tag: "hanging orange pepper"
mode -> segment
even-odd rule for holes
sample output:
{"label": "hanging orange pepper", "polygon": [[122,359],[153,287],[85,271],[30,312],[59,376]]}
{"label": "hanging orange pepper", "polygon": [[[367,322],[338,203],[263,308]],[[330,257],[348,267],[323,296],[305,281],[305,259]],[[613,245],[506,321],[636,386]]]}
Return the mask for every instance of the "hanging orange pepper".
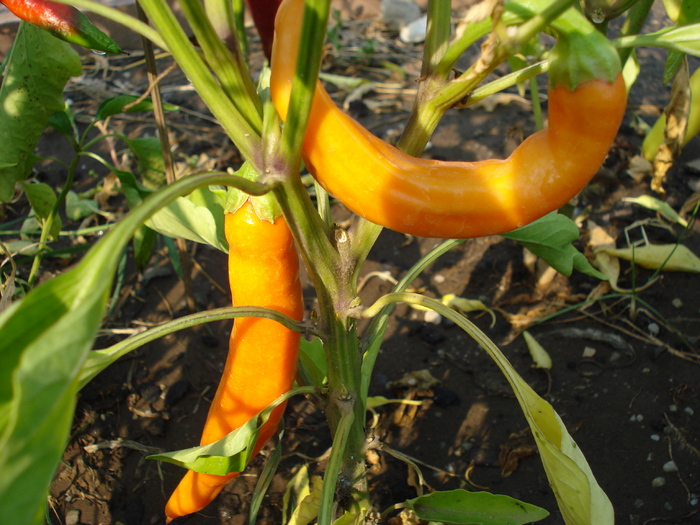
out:
{"label": "hanging orange pepper", "polygon": [[[504,233],[521,227],[564,205],[583,188],[602,164],[619,128],[626,106],[626,91],[617,60],[610,80],[595,77],[571,90],[562,82],[549,89],[549,127],[530,136],[506,160],[488,160],[476,162],[446,162],[412,157],[375,137],[357,122],[338,109],[319,82],[317,86],[303,148],[304,162],[311,173],[322,186],[355,213],[375,223],[404,233],[427,237],[468,238]],[[271,94],[281,118],[286,118],[303,16],[303,0],[284,0],[278,11],[272,59]]]}
{"label": "hanging orange pepper", "polygon": [[[201,438],[201,445],[211,444],[243,425],[280,396],[292,389],[298,358],[299,334],[272,320],[262,318],[245,317],[236,319],[231,335],[229,352],[222,378],[211,405]],[[229,245],[229,278],[234,306],[256,306],[273,308],[296,320],[302,320],[303,306],[298,259],[292,236],[283,217],[278,217],[273,224],[258,217],[251,203],[248,201],[234,213],[227,214],[225,220],[225,232]],[[229,481],[236,477],[238,473],[221,476],[188,471],[167,502],[165,511],[168,522],[175,518],[199,511],[212,501]],[[256,455],[275,432],[286,406],[282,404],[273,410],[269,418],[260,430],[252,456]]]}

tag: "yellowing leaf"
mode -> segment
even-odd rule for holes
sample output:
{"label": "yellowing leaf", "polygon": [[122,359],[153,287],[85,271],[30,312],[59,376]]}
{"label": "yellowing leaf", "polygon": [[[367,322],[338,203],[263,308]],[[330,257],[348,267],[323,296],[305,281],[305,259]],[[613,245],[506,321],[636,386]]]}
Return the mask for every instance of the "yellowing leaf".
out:
{"label": "yellowing leaf", "polygon": [[391,403],[395,403],[411,405],[422,405],[422,401],[417,400],[397,399],[389,399],[383,396],[371,396],[367,398],[366,406],[369,410],[383,405]]}
{"label": "yellowing leaf", "polygon": [[619,249],[604,249],[603,251],[608,254],[613,256],[632,261],[641,266],[648,269],[657,269],[663,266],[663,270],[672,271],[700,272],[700,259],[684,245],[667,244],[663,245],[653,245],[649,245]]}
{"label": "yellowing leaf", "polygon": [[441,302],[447,306],[462,313],[466,313],[474,311],[486,311],[491,315],[492,321],[491,327],[495,326],[496,320],[494,312],[490,309],[481,301],[468,299],[451,294],[447,294],[442,297]]}
{"label": "yellowing leaf", "polygon": [[298,503],[311,493],[310,482],[308,472],[308,468],[305,464],[300,468],[287,484],[286,490],[283,496],[283,517],[282,522],[287,524],[287,513],[298,506]]}
{"label": "yellowing leaf", "polygon": [[550,356],[548,353],[529,332],[523,330],[523,335],[536,368],[551,369],[552,365],[552,361]]}
{"label": "yellowing leaf", "polygon": [[321,498],[323,481],[320,476],[313,476],[312,481],[313,489],[311,493],[307,495],[295,509],[287,525],[306,525],[317,518],[319,513]]}
{"label": "yellowing leaf", "polygon": [[656,198],[649,195],[642,195],[634,199],[630,197],[622,199],[625,202],[630,202],[658,212],[670,221],[675,222],[684,227],[688,225],[687,221],[680,216],[670,205]]}
{"label": "yellowing leaf", "polygon": [[615,240],[601,227],[592,221],[588,221],[589,239],[589,244],[595,255],[593,265],[606,275],[612,289],[619,291],[617,284],[620,272],[620,265],[618,259],[606,253],[605,249],[615,249]]}
{"label": "yellowing leaf", "polygon": [[596,481],[588,464],[580,449],[568,433],[562,421],[550,404],[536,394],[522,379],[518,377],[518,392],[522,398],[523,408],[539,450],[543,465],[551,486],[556,496],[564,520],[567,525],[612,525],[614,521],[614,511],[611,503]]}

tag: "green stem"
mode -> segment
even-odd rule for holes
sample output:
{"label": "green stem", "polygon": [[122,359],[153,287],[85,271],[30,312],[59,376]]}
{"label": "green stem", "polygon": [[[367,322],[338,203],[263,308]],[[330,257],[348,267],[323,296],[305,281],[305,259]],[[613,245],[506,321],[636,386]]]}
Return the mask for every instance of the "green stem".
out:
{"label": "green stem", "polygon": [[541,106],[538,86],[536,77],[531,77],[529,81],[530,92],[532,105],[533,109],[533,114],[537,131],[544,129],[544,125]]}
{"label": "green stem", "polygon": [[119,24],[133,31],[150,40],[155,45],[165,51],[169,50],[168,46],[156,30],[134,17],[116,9],[91,0],[53,0],[59,3],[72,5],[72,6],[95,13]]}
{"label": "green stem", "polygon": [[[625,37],[638,34],[641,30],[648,16],[654,1],[655,0],[638,0],[628,12],[627,16],[620,31],[620,37]],[[633,48],[620,48],[619,52],[621,63],[625,65],[632,52]]]}
{"label": "green stem", "polygon": [[318,74],[323,54],[325,38],[330,9],[330,2],[326,0],[308,0],[305,4],[298,54],[304,60],[297,60],[289,104],[289,109],[283,132],[281,147],[281,156],[291,162],[299,159],[315,91]]}
{"label": "green stem", "polygon": [[507,88],[528,80],[533,80],[535,76],[547,72],[549,65],[549,61],[542,61],[503,76],[493,81],[478,87],[472,91],[466,101],[459,104],[459,107],[466,107],[474,104],[486,98]]}
{"label": "green stem", "polygon": [[311,328],[300,322],[294,320],[276,310],[266,308],[245,306],[247,307],[229,307],[200,312],[182,317],[135,335],[106,348],[91,352],[80,372],[78,379],[81,388],[91,380],[106,367],[121,357],[142,346],[157,339],[178,331],[211,322],[232,319],[239,317],[256,317],[270,319],[278,322],[291,330],[303,333],[312,333]]}
{"label": "green stem", "polygon": [[[512,45],[519,46],[529,42],[535,36],[545,27],[558,18],[572,6],[576,0],[558,0],[541,11],[520,26],[515,37],[511,42]],[[572,30],[579,29],[574,27]]]}
{"label": "green stem", "polygon": [[37,252],[34,258],[27,282],[30,288],[33,286],[37,278],[42,259],[47,247],[47,241],[56,218],[69,190],[71,189],[77,167],[79,155],[76,151],[68,168],[66,179],[63,187],[52,207],[51,212],[43,224]]}
{"label": "green stem", "polygon": [[[352,497],[359,507],[369,508],[369,498],[365,467],[365,449],[366,445],[365,424],[365,403],[361,394],[360,357],[355,319],[338,315],[332,306],[326,304],[326,299],[319,296],[319,308],[321,320],[329,336],[323,343],[326,351],[328,382],[328,402],[326,406],[326,416],[335,442],[341,442],[342,450],[333,450],[339,457],[340,484],[351,489]],[[336,486],[335,480],[331,480],[333,484],[327,490],[335,490]],[[349,416],[347,411],[352,411],[353,415]],[[333,470],[330,475],[335,477]]]}
{"label": "green stem", "polygon": [[192,83],[196,90],[241,152],[244,158],[248,160],[257,172],[261,172],[262,166],[260,137],[257,131],[252,127],[225,93],[191,43],[165,0],[142,0],[141,5],[151,21],[168,44],[172,54],[187,77]]}
{"label": "green stem", "polygon": [[[388,304],[383,310],[373,317],[369,325],[365,331],[360,349],[364,354],[361,372],[361,391],[362,399],[366,399],[368,392],[372,372],[388,322],[389,317],[395,308],[395,304]],[[412,267],[393,288],[392,293],[404,292],[414,279],[430,264],[436,260],[442,255],[465,241],[466,240],[447,240],[431,250]]]}
{"label": "green stem", "polygon": [[428,5],[427,22],[427,30],[424,48],[423,60],[421,76],[425,77],[429,75],[441,61],[448,47],[451,28],[451,3],[443,0],[430,0]]}
{"label": "green stem", "polygon": [[245,29],[245,0],[233,0],[233,9],[234,23],[242,55],[245,62],[248,63],[248,53],[249,53],[247,36]]}
{"label": "green stem", "polygon": [[[262,106],[250,76],[237,41],[235,31],[228,34],[228,47],[221,38],[204,8],[200,0],[181,0],[180,4],[190,26],[193,30],[209,64],[216,74],[226,95],[231,100],[247,123],[260,135],[262,126]],[[207,7],[214,19],[218,21],[219,31],[224,32],[222,27],[229,27],[226,22],[228,13],[231,9],[230,2],[223,0],[208,0]]]}
{"label": "green stem", "polygon": [[[347,446],[355,417],[355,413],[352,408],[354,403],[352,399],[345,401],[341,401],[342,416],[338,424],[333,441],[330,458],[324,474],[321,499],[318,518],[318,525],[330,525],[333,520],[334,499],[342,464],[344,460]],[[345,479],[340,481],[345,484]]]}
{"label": "green stem", "polygon": [[322,290],[328,290],[329,294],[338,295],[340,291],[337,281],[337,269],[340,265],[339,255],[330,240],[331,232],[319,216],[304,187],[298,175],[290,174],[278,187],[273,190],[283,212],[297,245],[310,277],[318,293]]}

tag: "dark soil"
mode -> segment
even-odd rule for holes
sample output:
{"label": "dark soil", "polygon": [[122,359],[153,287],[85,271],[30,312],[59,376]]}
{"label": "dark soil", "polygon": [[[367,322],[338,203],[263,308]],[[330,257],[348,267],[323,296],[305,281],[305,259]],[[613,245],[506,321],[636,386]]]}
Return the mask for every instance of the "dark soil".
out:
{"label": "dark soil", "polygon": [[[523,377],[554,406],[585,454],[600,485],[612,501],[619,524],[700,524],[700,365],[700,289],[697,274],[664,272],[652,285],[637,294],[578,307],[600,282],[576,272],[569,279],[558,274],[548,282],[526,265],[522,247],[499,236],[469,240],[438,260],[411,286],[437,298],[449,293],[482,301],[497,313],[494,326],[488,314],[469,315],[500,347]],[[80,393],[72,435],[50,491],[49,514],[52,523],[108,524],[151,525],[164,523],[163,506],[184,472],[176,467],[144,459],[150,453],[195,446],[225,360],[230,323],[220,322],[170,335],[136,350],[96,378]],[[374,374],[371,395],[423,399],[421,407],[391,404],[378,408],[373,433],[385,444],[419,461],[428,484],[437,491],[459,487],[505,494],[548,509],[552,515],[540,523],[555,525],[563,523],[519,406],[502,374],[477,344],[448,322],[428,323],[423,312],[400,305],[392,317]],[[636,115],[650,124],[667,101],[669,88],[661,85],[664,52],[640,51],[643,75],[632,91],[627,118],[604,169],[578,200],[576,212],[583,212],[625,246],[625,229],[641,224],[651,242],[675,242],[681,229],[654,227],[655,213],[622,201],[623,197],[651,194],[648,179],[637,181],[626,174],[631,157],[637,154],[642,139],[632,124]],[[165,247],[159,247],[142,276],[129,263],[116,304],[95,347],[104,348],[127,334],[187,314],[185,295]],[[518,137],[534,130],[529,108],[509,103],[488,111],[482,108],[449,113],[434,136],[426,157],[470,160],[507,155]],[[288,406],[281,464],[258,516],[261,523],[280,523],[286,483],[302,464],[315,473],[322,472],[330,437],[322,412],[308,400],[296,399]],[[166,83],[165,98],[192,111],[173,117],[177,154],[210,156],[221,166],[235,165],[239,158],[213,124],[190,112],[207,112],[190,92],[166,87],[187,85],[175,74]],[[113,95],[145,86],[143,68],[120,69],[130,62],[85,57],[86,77],[68,93],[77,108],[93,112],[100,98],[85,86],[105,88]],[[246,524],[251,496],[269,448],[205,510],[182,520],[181,524]],[[397,279],[439,241],[383,231],[362,273],[386,272]],[[225,255],[207,246],[190,246],[196,307],[200,310],[228,305]],[[405,464],[383,452],[369,455],[371,494],[379,510],[416,495]],[[388,110],[377,114],[362,103],[352,108],[375,133],[390,138],[395,127],[405,121],[411,101],[399,93],[369,96]],[[693,139],[668,175],[667,200],[677,210],[698,187],[699,173],[688,164],[700,156],[700,139]],[[376,77],[376,63],[340,58],[327,61],[336,73],[362,75],[397,83],[399,78]],[[519,332],[526,326],[552,356],[551,371],[536,370]],[[388,386],[406,374],[426,370],[439,385],[409,392]],[[365,306],[391,289],[391,283],[374,276],[360,293]],[[632,288],[646,282],[653,273],[623,263],[622,288]],[[419,48],[404,48],[399,60],[406,71],[418,74]],[[69,155],[67,144],[50,134],[42,144],[42,154]],[[154,132],[146,119],[113,122],[134,135]],[[682,242],[700,255],[700,230],[695,223]],[[53,165],[43,165],[40,179],[59,186],[61,174]],[[98,182],[86,174],[99,166],[85,163],[80,189],[92,187]],[[105,205],[117,215],[127,210],[117,193]],[[45,263],[45,278],[61,270],[62,265],[49,258]],[[307,316],[314,308],[314,291],[306,282]],[[584,223],[578,249],[586,250],[589,231]],[[340,204],[333,209],[339,223],[350,216]],[[374,24],[362,23],[360,30],[379,31]],[[560,315],[535,325],[538,320],[557,311]],[[21,216],[22,202],[12,208]]]}

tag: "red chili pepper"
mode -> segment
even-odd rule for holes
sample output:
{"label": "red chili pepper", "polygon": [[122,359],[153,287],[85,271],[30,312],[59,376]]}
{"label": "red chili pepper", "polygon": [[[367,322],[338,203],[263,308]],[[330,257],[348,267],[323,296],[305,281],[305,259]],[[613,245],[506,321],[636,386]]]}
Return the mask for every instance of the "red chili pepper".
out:
{"label": "red chili pepper", "polygon": [[275,18],[278,8],[282,0],[246,0],[262,42],[265,54],[269,58],[271,57]]}
{"label": "red chili pepper", "polygon": [[93,50],[111,54],[117,54],[121,52],[121,48],[108,36],[91,23],[87,17],[73,6],[45,0],[0,0],[8,9],[20,19],[47,31],[58,38],[71,43],[80,45]]}

